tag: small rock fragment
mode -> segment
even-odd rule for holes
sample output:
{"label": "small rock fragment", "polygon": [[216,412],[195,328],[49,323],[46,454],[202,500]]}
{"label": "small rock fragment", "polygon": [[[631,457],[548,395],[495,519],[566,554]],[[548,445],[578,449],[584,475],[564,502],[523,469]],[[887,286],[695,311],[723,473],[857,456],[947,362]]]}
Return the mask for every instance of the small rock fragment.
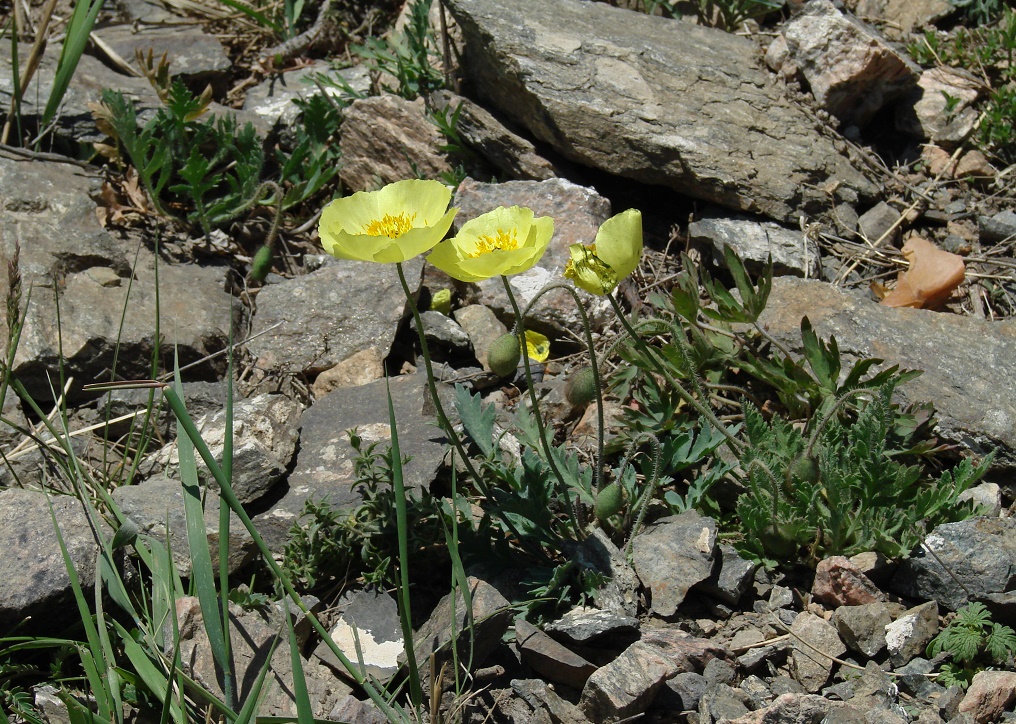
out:
{"label": "small rock fragment", "polygon": [[791,627],[793,646],[790,659],[791,671],[795,678],[811,693],[819,692],[825,685],[832,671],[834,661],[829,657],[840,657],[846,652],[846,648],[832,625],[823,619],[811,613],[800,613]]}
{"label": "small rock fragment", "polygon": [[998,720],[1002,714],[1016,699],[1016,672],[1008,671],[981,671],[975,675],[967,692],[959,706],[959,712],[971,714],[975,722],[982,724]]}
{"label": "small rock fragment", "polygon": [[930,601],[908,610],[886,627],[886,642],[891,661],[894,666],[903,666],[916,656],[923,654],[928,644],[938,631],[938,604],[934,601]]}
{"label": "small rock fragment", "polygon": [[884,600],[884,595],[856,566],[843,556],[834,556],[820,561],[816,569],[812,592],[815,599],[830,606],[852,606],[876,602]]}

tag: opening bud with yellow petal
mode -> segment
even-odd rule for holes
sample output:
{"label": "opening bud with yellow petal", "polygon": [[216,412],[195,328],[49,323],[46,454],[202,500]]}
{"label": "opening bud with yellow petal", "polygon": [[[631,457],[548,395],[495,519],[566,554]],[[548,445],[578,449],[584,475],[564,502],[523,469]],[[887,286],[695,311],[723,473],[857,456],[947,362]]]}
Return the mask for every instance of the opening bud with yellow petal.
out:
{"label": "opening bud with yellow petal", "polygon": [[553,235],[554,223],[551,217],[536,217],[530,208],[514,206],[497,208],[465,223],[456,236],[437,245],[427,258],[430,263],[459,281],[476,282],[496,276],[518,274],[533,267],[543,255]]}
{"label": "opening bud with yellow petal", "polygon": [[410,179],[393,183],[375,192],[360,192],[333,201],[323,210],[319,224],[319,233],[324,250],[336,258],[385,263],[403,262],[431,249],[441,241],[448,232],[457,209],[447,209],[451,199],[451,190],[439,181]]}
{"label": "opening bud with yellow petal", "polygon": [[550,352],[550,341],[545,335],[531,330],[526,330],[525,333],[527,353],[528,357],[536,362],[543,363],[549,358]]}
{"label": "opening bud with yellow petal", "polygon": [[610,218],[601,225],[592,245],[575,244],[569,247],[571,258],[564,269],[564,276],[574,281],[577,286],[595,295],[605,295],[613,291],[619,282],[632,273],[640,263],[643,248],[642,215],[638,209],[630,209]]}

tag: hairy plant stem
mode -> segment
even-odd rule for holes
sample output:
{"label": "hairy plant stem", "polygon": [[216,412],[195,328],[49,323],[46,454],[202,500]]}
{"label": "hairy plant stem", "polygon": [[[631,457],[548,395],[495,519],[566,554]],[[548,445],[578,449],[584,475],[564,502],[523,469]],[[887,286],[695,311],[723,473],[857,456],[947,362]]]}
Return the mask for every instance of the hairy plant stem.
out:
{"label": "hairy plant stem", "polygon": [[541,413],[537,396],[533,381],[527,348],[524,320],[519,306],[506,276],[502,275],[501,280],[506,292],[515,316],[515,332],[522,350],[522,358],[527,387],[538,432],[545,454],[547,463],[555,477],[559,486],[559,494],[564,498],[566,511],[576,535],[580,540],[585,538],[585,534],[578,522],[567,485],[556,463]]}
{"label": "hairy plant stem", "polygon": [[[401,261],[396,266],[401,284],[415,323],[421,348],[421,355],[424,360],[428,387],[435,409],[438,422],[457,452],[468,472],[483,495],[489,500],[493,500],[488,487],[468,456],[445,411],[437,391],[431,358],[425,336],[423,323],[414,297],[409,287]],[[528,543],[511,521],[505,516],[498,517],[512,535],[524,546],[541,557],[545,557],[541,550]]]}
{"label": "hairy plant stem", "polygon": [[560,283],[554,283],[544,287],[528,302],[523,314],[528,315],[535,304],[545,293],[555,289],[562,289],[569,293],[573,299],[579,313],[589,354],[591,367],[596,395],[597,413],[597,446],[595,475],[596,491],[599,492],[603,486],[604,427],[605,429],[602,386],[591,328],[586,311],[576,291],[570,284]]}
{"label": "hairy plant stem", "polygon": [[685,389],[668,371],[653,349],[645,342],[632,326],[625,314],[612,294],[607,296],[619,320],[626,331],[655,367],[657,372],[661,374],[683,400],[697,411],[714,427],[723,435],[732,452],[736,455],[740,455],[742,446],[740,442],[707,406],[704,402],[698,400]]}

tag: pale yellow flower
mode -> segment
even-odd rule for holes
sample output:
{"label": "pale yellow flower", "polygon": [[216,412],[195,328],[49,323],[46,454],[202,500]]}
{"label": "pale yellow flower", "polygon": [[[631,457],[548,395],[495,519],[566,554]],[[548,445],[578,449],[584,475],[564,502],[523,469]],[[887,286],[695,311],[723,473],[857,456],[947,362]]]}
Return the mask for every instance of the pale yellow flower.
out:
{"label": "pale yellow flower", "polygon": [[319,224],[319,233],[324,251],[338,258],[385,263],[402,262],[430,250],[443,239],[451,225],[457,209],[448,209],[452,191],[441,182],[415,179],[392,183],[375,192],[360,192],[333,201],[323,210]]}
{"label": "pale yellow flower", "polygon": [[465,223],[456,236],[437,245],[427,258],[430,263],[460,281],[475,282],[499,275],[512,275],[528,270],[537,263],[544,253],[553,235],[554,223],[551,217],[536,217],[530,208],[514,206],[509,208],[500,207]]}

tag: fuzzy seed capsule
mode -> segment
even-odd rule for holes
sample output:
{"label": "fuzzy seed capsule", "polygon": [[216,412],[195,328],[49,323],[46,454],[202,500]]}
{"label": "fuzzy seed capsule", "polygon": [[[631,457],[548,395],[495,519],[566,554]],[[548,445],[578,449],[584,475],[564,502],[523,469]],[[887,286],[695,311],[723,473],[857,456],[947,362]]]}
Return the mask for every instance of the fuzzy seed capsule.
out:
{"label": "fuzzy seed capsule", "polygon": [[567,400],[573,407],[580,407],[588,404],[596,398],[595,378],[591,367],[583,367],[571,375],[566,384],[564,393]]}
{"label": "fuzzy seed capsule", "polygon": [[491,371],[500,377],[506,377],[515,372],[521,359],[521,351],[518,339],[514,334],[505,334],[496,340],[487,351],[487,362]]}
{"label": "fuzzy seed capsule", "polygon": [[270,247],[266,246],[261,246],[257,251],[252,261],[250,272],[250,280],[257,282],[263,282],[272,268],[272,251]]}
{"label": "fuzzy seed capsule", "polygon": [[602,521],[619,512],[623,506],[624,500],[624,492],[619,483],[613,482],[602,489],[596,496],[594,507],[594,513],[596,518]]}

